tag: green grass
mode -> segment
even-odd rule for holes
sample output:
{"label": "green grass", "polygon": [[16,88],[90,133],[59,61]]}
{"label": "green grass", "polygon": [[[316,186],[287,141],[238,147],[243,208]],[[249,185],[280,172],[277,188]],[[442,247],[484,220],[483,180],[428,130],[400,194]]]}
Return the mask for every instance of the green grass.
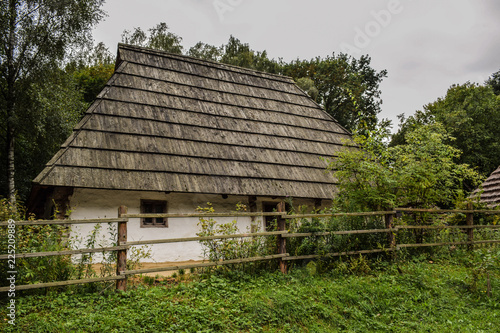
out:
{"label": "green grass", "polygon": [[[369,275],[341,275],[338,270],[328,274],[312,275],[305,269],[294,269],[287,275],[272,273],[257,275],[234,273],[229,276],[213,276],[193,281],[154,287],[140,286],[124,293],[108,291],[102,294],[92,293],[52,292],[44,296],[23,296],[17,298],[17,315],[15,328],[5,322],[0,323],[0,331],[5,332],[498,332],[500,325],[500,282],[498,270],[490,271],[492,293],[489,298],[486,294],[486,275],[475,275],[467,260],[434,262],[422,260],[396,264],[380,264],[372,269]],[[6,317],[6,308],[3,304],[0,310],[1,320]]]}

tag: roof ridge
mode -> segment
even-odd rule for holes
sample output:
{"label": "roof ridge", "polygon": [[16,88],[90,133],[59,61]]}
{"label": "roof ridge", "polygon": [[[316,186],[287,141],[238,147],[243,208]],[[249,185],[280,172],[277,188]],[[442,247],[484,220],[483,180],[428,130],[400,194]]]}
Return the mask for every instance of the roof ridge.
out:
{"label": "roof ridge", "polygon": [[270,77],[268,79],[273,79],[284,82],[295,84],[295,82],[292,77],[284,75],[271,73],[263,71],[238,66],[224,63],[216,61],[198,58],[182,54],[171,53],[171,52],[160,50],[139,46],[122,43],[118,43],[118,52],[122,48],[132,50],[139,50],[143,52],[176,59],[181,58],[185,61],[187,60],[191,60],[191,62],[204,63],[208,66],[214,67],[213,65],[220,68],[222,67],[226,67],[231,70],[232,69],[242,72],[247,72],[252,75],[259,74]]}

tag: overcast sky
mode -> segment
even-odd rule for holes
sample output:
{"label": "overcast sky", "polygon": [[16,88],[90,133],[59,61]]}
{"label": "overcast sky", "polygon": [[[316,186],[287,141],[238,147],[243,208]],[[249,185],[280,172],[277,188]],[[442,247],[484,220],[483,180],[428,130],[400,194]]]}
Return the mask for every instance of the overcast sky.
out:
{"label": "overcast sky", "polygon": [[231,35],[250,45],[252,49],[259,51],[266,50],[271,58],[283,58],[286,62],[297,58],[304,59],[344,52],[356,57],[367,53],[372,59],[372,67],[378,70],[387,69],[388,73],[381,86],[383,103],[381,117],[393,120],[394,130],[398,129],[396,115],[403,113],[410,115],[423,106],[445,95],[450,85],[464,83],[468,81],[482,83],[494,72],[500,70],[500,1],[492,0],[307,0],[107,0],[104,9],[109,15],[94,31],[95,42],[104,42],[113,53],[124,29],[132,30],[135,26],[146,30],[161,22],[167,23],[171,31],[183,38],[183,46],[188,49],[199,41],[218,46],[226,43]]}

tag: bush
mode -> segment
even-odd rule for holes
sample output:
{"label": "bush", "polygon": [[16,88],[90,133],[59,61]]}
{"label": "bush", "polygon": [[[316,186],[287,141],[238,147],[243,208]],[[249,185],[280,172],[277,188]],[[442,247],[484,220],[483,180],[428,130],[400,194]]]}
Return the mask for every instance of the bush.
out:
{"label": "bush", "polygon": [[[115,274],[116,252],[111,250],[106,252],[83,254],[78,258],[67,255],[50,256],[29,258],[16,258],[15,267],[17,272],[16,285],[35,284],[49,282],[110,276]],[[58,225],[30,225],[16,226],[16,253],[54,252],[74,249],[83,247],[93,249],[98,247],[116,246],[117,232],[116,225],[109,223],[107,231],[102,231],[102,224],[97,224],[91,234],[85,238],[69,238],[70,228]],[[14,206],[9,203],[7,199],[0,199],[0,221],[7,221],[11,219],[16,221],[31,220],[35,217],[26,215],[26,210],[20,202]],[[139,264],[140,260],[151,257],[149,246],[133,247],[129,250],[129,258],[127,262],[127,269],[135,269]],[[69,287],[78,290],[85,291],[89,290],[93,291],[104,288],[108,283],[94,283]],[[0,252],[3,254],[7,253],[7,228],[3,227],[0,231]],[[7,261],[2,261],[0,269],[0,286],[8,285],[7,276]],[[35,289],[24,293],[42,293],[47,291],[43,289]],[[93,265],[100,262],[100,271],[96,272]],[[58,287],[55,289],[62,289],[67,287]]]}
{"label": "bush", "polygon": [[[355,251],[387,248],[389,246],[387,234],[385,233],[334,235],[336,234],[321,235],[321,233],[328,232],[358,230],[381,229],[385,229],[385,224],[383,216],[335,216],[331,217],[290,219],[287,226],[290,233],[313,233],[313,236],[287,238],[287,250],[291,256],[314,255],[318,255],[322,256],[317,264],[317,268],[318,272],[323,272],[332,269],[337,266],[338,256],[329,258],[328,254]],[[296,209],[292,206],[290,214],[301,214],[308,213],[308,206],[297,207]],[[293,263],[300,266],[308,264],[309,260],[294,260]],[[325,214],[334,212],[332,208],[313,213]]]}
{"label": "bush", "polygon": [[[46,256],[48,257],[26,258],[16,258],[15,263],[15,269],[17,273],[16,285],[50,282],[69,279],[73,274],[74,270],[70,256]],[[16,226],[16,253],[44,252],[53,251],[61,251],[70,249],[67,239],[67,229],[61,226],[51,225],[36,225],[34,226]],[[12,219],[16,221],[33,219],[33,216],[27,216],[25,207],[19,202],[14,206],[9,203],[7,199],[0,199],[0,220],[3,222]],[[1,236],[0,250],[2,254],[7,253],[7,239],[6,234],[7,228],[0,228]],[[1,286],[5,286],[9,282],[5,279],[8,270],[6,261],[2,261],[0,269]]]}
{"label": "bush", "polygon": [[[203,249],[203,254],[206,259],[213,262],[269,255],[277,253],[276,237],[264,236],[256,236],[254,237],[214,239],[200,241]],[[196,234],[201,237],[238,234],[242,233],[238,228],[236,219],[229,223],[219,224],[212,218],[200,217],[198,225],[202,230]],[[216,269],[218,270],[225,271],[233,269],[247,271],[253,271],[260,268],[269,268],[272,263],[260,262],[253,262],[251,263],[236,264],[226,265]],[[197,211],[201,213],[214,213],[215,211],[211,203],[207,203],[207,207],[198,207]],[[237,204],[236,211],[246,211],[246,206],[241,204]],[[259,232],[260,228],[253,226],[253,232]],[[250,233],[250,230],[245,231]]]}

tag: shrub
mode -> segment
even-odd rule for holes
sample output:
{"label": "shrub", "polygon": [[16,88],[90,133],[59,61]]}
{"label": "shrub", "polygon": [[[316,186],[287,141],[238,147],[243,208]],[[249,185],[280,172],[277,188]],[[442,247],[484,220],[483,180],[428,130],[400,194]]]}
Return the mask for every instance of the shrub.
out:
{"label": "shrub", "polygon": [[[67,255],[50,256],[29,258],[17,258],[15,267],[17,272],[16,285],[31,284],[89,278],[115,275],[116,251],[107,251],[107,252],[82,254],[77,258]],[[116,225],[108,223],[107,231],[102,231],[102,224],[97,224],[91,234],[84,238],[69,238],[70,229],[60,225],[30,225],[16,226],[16,253],[52,252],[68,250],[79,248],[90,248],[116,246],[117,232]],[[34,216],[27,216],[25,207],[19,202],[15,206],[11,205],[7,199],[0,199],[0,221],[6,221],[10,219],[17,221],[34,219]],[[135,269],[142,259],[151,257],[149,246],[133,247],[129,250],[129,258],[127,262],[127,269]],[[7,228],[3,227],[0,231],[0,252],[3,254],[7,253]],[[0,269],[0,286],[7,285],[7,268],[6,261],[2,261]],[[77,290],[95,290],[105,287],[105,284],[88,284],[80,286],[71,286]],[[46,292],[42,289],[35,289],[26,293],[35,293]],[[100,271],[96,272],[93,265],[100,262]],[[65,287],[57,287],[61,289]]]}
{"label": "shrub", "polygon": [[[263,256],[277,253],[276,244],[276,238],[267,236],[256,236],[254,237],[214,239],[200,241],[203,249],[203,253],[204,257],[213,262],[243,258],[247,258],[259,256]],[[240,234],[241,232],[237,225],[237,219],[227,223],[219,224],[212,218],[200,217],[198,225],[202,230],[196,234],[200,237]],[[257,269],[259,267],[269,267],[269,263],[261,262],[227,265],[217,269],[222,271],[230,269],[235,269],[248,271]],[[214,213],[215,211],[211,203],[207,203],[207,207],[198,207],[197,211],[201,213]],[[236,211],[246,211],[246,206],[241,204],[237,204]],[[259,232],[260,228],[256,226],[252,226],[253,232]]]}
{"label": "shrub", "polygon": [[[24,258],[16,258],[15,266],[17,273],[17,278],[16,282],[18,285],[48,282],[68,279],[73,275],[74,271],[70,256],[46,256],[48,257]],[[59,251],[67,250],[70,248],[67,239],[67,229],[61,226],[53,225],[36,225],[34,226],[26,225],[24,226],[16,226],[16,253],[21,253]],[[7,199],[0,199],[0,220],[5,221],[12,219],[16,221],[27,220],[33,219],[33,216],[27,216],[25,207],[19,202],[14,206],[9,203]],[[2,254],[7,253],[6,232],[6,228],[0,228],[1,238],[0,249]],[[0,285],[4,286],[7,282],[5,278],[7,273],[7,266],[5,261],[1,262],[0,275],[1,280]]]}

